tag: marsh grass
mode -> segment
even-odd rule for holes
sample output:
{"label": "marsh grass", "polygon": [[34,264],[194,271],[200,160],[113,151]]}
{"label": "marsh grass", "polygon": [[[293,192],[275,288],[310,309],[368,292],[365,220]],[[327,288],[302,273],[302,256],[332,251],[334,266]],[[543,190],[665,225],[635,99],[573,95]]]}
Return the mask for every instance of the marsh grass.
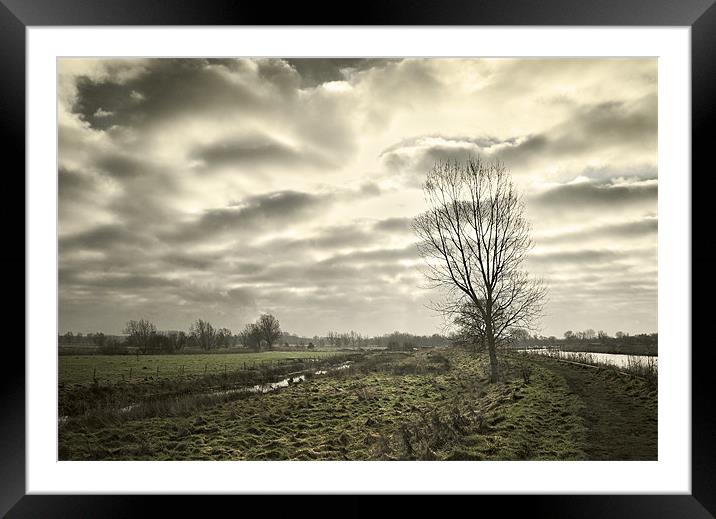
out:
{"label": "marsh grass", "polygon": [[[124,381],[113,384],[101,384],[94,380],[91,384],[60,385],[58,415],[72,418],[92,416],[114,417],[117,422],[127,418],[136,418],[154,416],[173,416],[186,411],[228,400],[241,398],[241,392],[226,394],[212,394],[271,383],[292,375],[313,376],[315,371],[346,362],[357,356],[353,354],[330,356],[310,363],[303,360],[273,365],[269,364],[253,366],[249,369],[210,374],[132,383]],[[152,415],[152,410],[156,411],[157,415]]]}
{"label": "marsh grass", "polygon": [[[399,352],[371,352],[355,358],[348,368],[322,374],[267,394],[230,393],[207,399],[201,394],[146,402],[146,406],[133,408],[123,416],[95,414],[71,419],[60,426],[60,459],[187,460],[517,460],[525,459],[568,460],[590,459],[589,451],[609,457],[609,448],[616,440],[610,430],[597,451],[591,443],[585,403],[551,366],[526,357],[507,359],[501,382],[488,384],[488,362],[484,356],[443,349],[403,354]],[[612,385],[619,392],[627,378],[563,364],[559,368],[586,380]],[[655,395],[643,394],[640,384],[630,382],[629,390],[638,405],[655,406]],[[656,427],[651,421],[642,427]],[[526,381],[524,369],[530,371]]]}
{"label": "marsh grass", "polygon": [[627,363],[623,370],[629,373],[640,377],[646,380],[648,384],[651,388],[656,388],[658,385],[658,367],[656,359],[652,357],[648,357],[645,361],[631,355],[627,357]]}

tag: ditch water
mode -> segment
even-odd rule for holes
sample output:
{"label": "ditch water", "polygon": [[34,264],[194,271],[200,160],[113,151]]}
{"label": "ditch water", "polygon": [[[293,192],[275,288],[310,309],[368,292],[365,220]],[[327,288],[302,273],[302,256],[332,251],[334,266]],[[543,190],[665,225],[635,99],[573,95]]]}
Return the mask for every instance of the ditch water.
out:
{"label": "ditch water", "polygon": [[[222,395],[240,392],[258,393],[263,394],[282,388],[305,381],[307,377],[304,375],[293,377],[289,377],[279,381],[275,382],[253,385],[255,386],[219,391],[206,394],[208,395]],[[346,362],[338,366],[330,368],[327,370],[319,370],[314,372],[315,376],[324,375],[331,371],[337,371],[349,368],[352,361],[346,361]]]}
{"label": "ditch water", "polygon": [[[291,385],[300,383],[306,380],[306,375],[301,375],[288,377],[276,382],[264,383],[251,386],[232,389],[215,391],[207,393],[202,393],[201,396],[221,396],[239,393],[250,393],[265,394]],[[347,361],[339,365],[312,373],[316,376],[324,375],[330,372],[348,369],[353,361]],[[120,412],[125,413],[129,412],[140,405],[140,403],[134,403],[119,409]],[[69,416],[60,416],[57,421],[61,424],[68,420]]]}
{"label": "ditch water", "polygon": [[572,360],[579,362],[578,356],[583,356],[591,362],[607,364],[613,365],[619,367],[626,367],[631,363],[637,362],[642,365],[645,365],[652,361],[658,367],[658,356],[619,354],[604,353],[584,352],[569,352],[544,348],[535,348],[533,349],[521,349],[517,351],[550,356]]}

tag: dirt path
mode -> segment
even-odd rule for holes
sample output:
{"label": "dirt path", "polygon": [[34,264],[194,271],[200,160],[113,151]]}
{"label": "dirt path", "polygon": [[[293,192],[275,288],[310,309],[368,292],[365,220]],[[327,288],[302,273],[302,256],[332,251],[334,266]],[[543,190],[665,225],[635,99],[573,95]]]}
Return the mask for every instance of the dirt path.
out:
{"label": "dirt path", "polygon": [[580,413],[588,429],[585,451],[589,460],[656,460],[658,452],[657,431],[657,404],[655,396],[649,394],[641,380],[630,377],[623,377],[601,369],[594,369],[545,360],[539,362],[566,380],[571,391],[579,397],[584,404]]}

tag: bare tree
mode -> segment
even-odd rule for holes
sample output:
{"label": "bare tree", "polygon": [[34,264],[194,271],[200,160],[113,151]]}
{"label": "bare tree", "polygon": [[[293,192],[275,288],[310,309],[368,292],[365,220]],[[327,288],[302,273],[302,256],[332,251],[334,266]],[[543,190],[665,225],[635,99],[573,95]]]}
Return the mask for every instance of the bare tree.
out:
{"label": "bare tree", "polygon": [[245,326],[245,328],[239,333],[238,337],[242,345],[247,348],[257,351],[260,349],[260,344],[261,340],[260,333],[256,325],[257,324],[250,323]]}
{"label": "bare tree", "polygon": [[414,219],[413,228],[420,240],[418,248],[426,263],[426,275],[433,287],[442,287],[448,291],[448,299],[439,309],[450,314],[460,313],[466,305],[472,305],[484,327],[483,335],[490,359],[490,378],[493,383],[498,379],[497,347],[505,342],[514,328],[532,329],[534,321],[541,312],[546,290],[539,280],[531,278],[522,268],[522,264],[532,246],[529,224],[524,215],[524,203],[515,188],[505,167],[499,162],[485,162],[477,158],[470,158],[464,163],[438,163],[428,172],[424,192],[429,209]]}
{"label": "bare tree", "polygon": [[106,336],[101,332],[97,332],[92,338],[95,345],[101,348],[105,345],[106,341]]}
{"label": "bare tree", "polygon": [[256,322],[256,327],[262,340],[266,342],[268,349],[271,349],[272,345],[281,337],[281,331],[279,321],[273,316],[269,314],[262,314]]}
{"label": "bare tree", "polygon": [[531,338],[528,330],[520,328],[514,328],[511,333],[510,337],[511,337],[512,342],[516,344],[529,342]]}
{"label": "bare tree", "polygon": [[228,347],[233,345],[233,335],[230,329],[224,327],[216,331],[216,343],[218,347]]}
{"label": "bare tree", "polygon": [[140,320],[131,320],[126,323],[124,331],[128,336],[127,339],[128,344],[137,347],[141,353],[146,353],[150,348],[152,339],[156,332],[156,326],[147,320],[142,319]]}
{"label": "bare tree", "polygon": [[190,327],[189,334],[193,341],[203,350],[209,350],[214,348],[217,343],[217,333],[213,326],[207,321],[198,318]]}

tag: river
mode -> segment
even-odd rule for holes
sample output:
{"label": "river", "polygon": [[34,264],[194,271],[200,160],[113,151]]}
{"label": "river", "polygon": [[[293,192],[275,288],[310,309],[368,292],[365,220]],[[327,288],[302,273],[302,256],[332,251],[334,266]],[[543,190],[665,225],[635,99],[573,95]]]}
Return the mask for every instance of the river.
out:
{"label": "river", "polygon": [[600,363],[613,365],[624,368],[632,364],[637,363],[645,365],[652,361],[658,367],[658,357],[654,356],[605,353],[583,352],[570,352],[544,348],[535,348],[533,349],[521,349],[516,351],[552,356],[580,362],[580,357],[588,363]]}

